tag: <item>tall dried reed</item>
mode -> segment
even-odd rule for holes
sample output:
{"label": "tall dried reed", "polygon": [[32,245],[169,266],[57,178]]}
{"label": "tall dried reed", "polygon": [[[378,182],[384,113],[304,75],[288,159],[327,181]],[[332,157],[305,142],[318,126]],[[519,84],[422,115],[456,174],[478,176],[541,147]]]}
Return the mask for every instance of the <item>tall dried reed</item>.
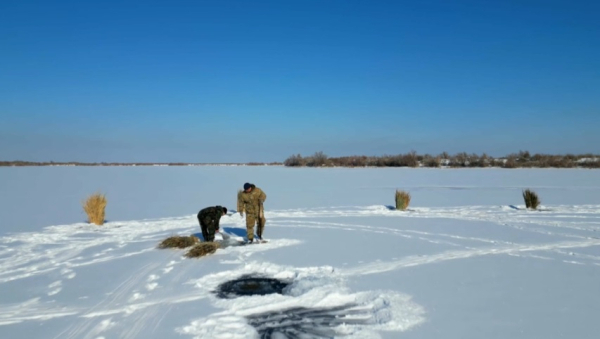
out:
{"label": "tall dried reed", "polygon": [[396,209],[399,210],[406,210],[410,203],[411,197],[409,193],[401,190],[396,190],[395,195]]}
{"label": "tall dried reed", "polygon": [[103,225],[105,218],[105,209],[107,204],[107,200],[104,194],[99,193],[95,193],[82,202],[83,208],[88,217],[88,222],[93,223],[97,225]]}
{"label": "tall dried reed", "polygon": [[537,209],[537,208],[541,202],[538,197],[537,194],[529,189],[527,189],[523,191],[523,197],[525,202],[526,208]]}

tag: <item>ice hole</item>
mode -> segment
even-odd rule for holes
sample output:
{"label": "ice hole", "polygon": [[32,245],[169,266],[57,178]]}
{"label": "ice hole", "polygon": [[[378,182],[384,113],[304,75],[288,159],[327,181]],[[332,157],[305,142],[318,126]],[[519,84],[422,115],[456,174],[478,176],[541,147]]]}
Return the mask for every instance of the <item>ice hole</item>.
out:
{"label": "ice hole", "polygon": [[245,275],[237,279],[225,282],[218,286],[216,293],[219,298],[229,299],[243,296],[262,295],[266,295],[275,293],[282,294],[285,287],[286,287],[291,283],[288,281],[284,281],[273,278],[249,275]]}

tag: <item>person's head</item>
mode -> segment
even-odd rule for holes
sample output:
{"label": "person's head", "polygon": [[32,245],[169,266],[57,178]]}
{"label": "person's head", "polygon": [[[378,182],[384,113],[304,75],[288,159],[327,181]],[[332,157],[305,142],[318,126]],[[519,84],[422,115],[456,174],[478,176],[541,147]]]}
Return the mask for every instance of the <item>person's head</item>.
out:
{"label": "person's head", "polygon": [[243,187],[244,188],[244,192],[248,193],[252,191],[253,185],[249,183],[245,183]]}
{"label": "person's head", "polygon": [[222,215],[226,215],[227,211],[227,209],[228,208],[224,207],[218,205],[215,207],[220,208],[221,208],[223,212],[222,211]]}

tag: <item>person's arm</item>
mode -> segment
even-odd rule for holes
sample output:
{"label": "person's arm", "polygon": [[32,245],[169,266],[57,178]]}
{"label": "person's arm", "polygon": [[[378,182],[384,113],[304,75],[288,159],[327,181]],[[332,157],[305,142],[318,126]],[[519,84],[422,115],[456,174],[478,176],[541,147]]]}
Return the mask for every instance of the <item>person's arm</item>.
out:
{"label": "person's arm", "polygon": [[219,216],[216,216],[214,220],[215,224],[215,230],[218,232],[220,229],[220,221],[221,215],[217,215]]}
{"label": "person's arm", "polygon": [[238,191],[237,200],[237,211],[241,214],[239,215],[243,215],[245,208],[242,198],[243,191],[239,190],[241,191]]}
{"label": "person's arm", "polygon": [[263,193],[265,192],[261,190],[261,192],[259,198],[261,204],[265,202],[263,201],[266,201],[267,195],[266,197],[266,193]]}

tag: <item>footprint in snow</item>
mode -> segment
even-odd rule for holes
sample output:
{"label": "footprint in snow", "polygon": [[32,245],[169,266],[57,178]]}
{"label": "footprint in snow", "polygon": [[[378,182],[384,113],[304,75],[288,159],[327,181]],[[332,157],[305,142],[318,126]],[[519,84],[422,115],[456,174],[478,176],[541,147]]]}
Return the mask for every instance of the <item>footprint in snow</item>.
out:
{"label": "footprint in snow", "polygon": [[141,293],[135,293],[130,297],[129,302],[132,302],[145,298],[145,295]]}
{"label": "footprint in snow", "polygon": [[48,296],[50,296],[58,294],[62,289],[62,281],[57,281],[48,285],[48,288],[51,290],[48,292]]}
{"label": "footprint in snow", "polygon": [[63,268],[60,273],[65,276],[65,278],[69,279],[73,279],[76,275],[76,273],[72,270],[68,268]]}

